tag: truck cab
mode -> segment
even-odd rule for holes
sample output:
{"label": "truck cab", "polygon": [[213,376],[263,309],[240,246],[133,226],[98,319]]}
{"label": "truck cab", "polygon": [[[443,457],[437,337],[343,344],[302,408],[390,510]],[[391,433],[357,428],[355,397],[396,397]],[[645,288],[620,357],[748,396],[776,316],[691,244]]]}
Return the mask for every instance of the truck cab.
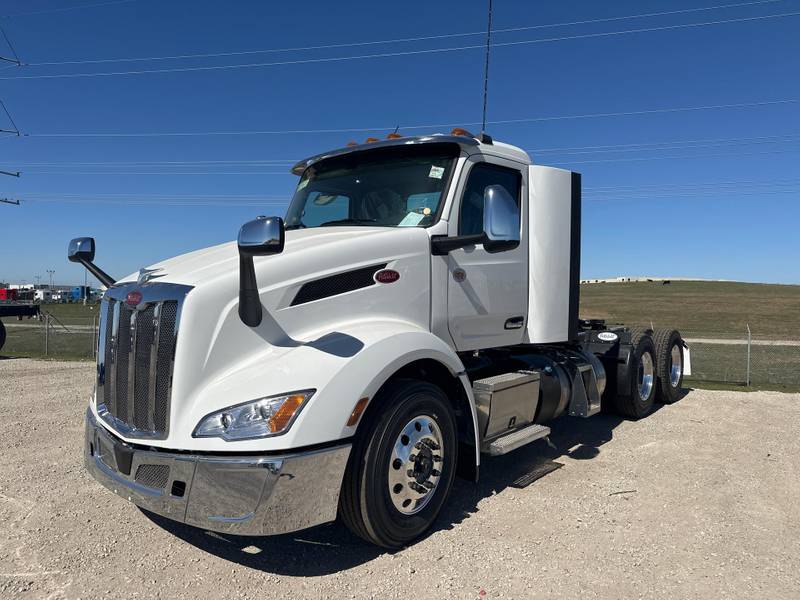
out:
{"label": "truck cab", "polygon": [[647,415],[655,400],[677,401],[689,351],[677,331],[633,329],[579,320],[580,175],[534,164],[521,149],[457,129],[451,135],[399,137],[340,148],[297,163],[291,171],[300,178],[285,217],[259,217],[243,225],[237,241],[171,258],[116,281],[94,264],[94,240],[80,237],[70,243],[69,258],[86,266],[108,287],[102,300],[96,385],[86,416],[85,465],[100,483],[139,506],[178,521],[215,531],[256,535],[284,533],[340,518],[359,536],[384,547],[398,547],[420,536],[434,522],[457,474],[477,479],[482,456],[503,454],[548,435],[547,422],[560,416],[590,417],[606,406],[634,419]]}

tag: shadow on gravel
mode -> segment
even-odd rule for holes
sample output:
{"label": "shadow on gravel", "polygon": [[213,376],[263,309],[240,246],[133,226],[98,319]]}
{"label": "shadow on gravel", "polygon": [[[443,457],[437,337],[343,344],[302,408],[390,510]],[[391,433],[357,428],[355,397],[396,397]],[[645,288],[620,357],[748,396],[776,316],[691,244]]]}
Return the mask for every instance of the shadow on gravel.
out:
{"label": "shadow on gravel", "polygon": [[[297,576],[321,576],[346,570],[367,562],[389,551],[367,544],[352,534],[339,522],[319,526],[297,533],[266,537],[244,537],[207,532],[169,520],[143,510],[144,514],[157,525],[184,541],[220,558],[248,567],[280,575]],[[509,487],[525,487],[561,466],[556,460],[566,456],[578,460],[589,460],[599,455],[602,446],[613,439],[613,430],[624,420],[617,416],[602,414],[589,419],[562,417],[550,423],[552,448],[543,439],[501,457],[482,457],[479,483],[456,479],[450,496],[435,524],[425,537],[440,531],[451,529],[477,512],[480,501]],[[654,413],[663,407],[657,404]]]}

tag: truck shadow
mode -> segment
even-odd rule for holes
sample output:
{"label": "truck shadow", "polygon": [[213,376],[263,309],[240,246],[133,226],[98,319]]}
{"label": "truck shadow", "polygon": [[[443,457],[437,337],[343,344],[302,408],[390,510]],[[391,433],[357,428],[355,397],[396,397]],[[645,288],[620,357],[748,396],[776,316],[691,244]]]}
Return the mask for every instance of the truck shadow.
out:
{"label": "truck shadow", "polygon": [[[346,570],[370,561],[390,551],[370,545],[353,535],[339,522],[319,526],[297,533],[265,537],[245,537],[207,532],[142,511],[151,521],[178,538],[210,554],[249,568],[286,576],[321,576]],[[589,419],[561,417],[551,423],[550,445],[540,440],[504,456],[483,458],[479,483],[456,479],[450,496],[440,516],[425,537],[453,528],[479,511],[479,503],[484,499],[502,492],[509,487],[527,487],[561,466],[557,459],[567,457],[576,460],[591,460],[600,454],[602,446],[612,440],[614,429],[624,420],[617,416],[602,414]]]}

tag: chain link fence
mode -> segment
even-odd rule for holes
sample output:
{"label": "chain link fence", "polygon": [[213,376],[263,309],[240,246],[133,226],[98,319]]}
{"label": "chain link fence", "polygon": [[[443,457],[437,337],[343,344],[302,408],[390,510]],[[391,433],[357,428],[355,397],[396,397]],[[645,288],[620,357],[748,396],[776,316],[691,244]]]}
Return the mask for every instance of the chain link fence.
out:
{"label": "chain link fence", "polygon": [[[747,328],[738,332],[680,331],[691,350],[692,374],[687,383],[713,382],[757,387],[800,388],[800,332],[786,335],[786,339],[763,336]],[[94,360],[96,355],[99,317],[60,318],[43,310],[40,320],[5,320],[6,342],[0,355],[42,358],[78,359]]]}
{"label": "chain link fence", "polygon": [[737,332],[719,332],[680,330],[691,351],[692,375],[686,380],[694,382],[704,382],[724,383],[758,387],[785,387],[800,388],[800,332],[789,332],[779,340],[774,335],[770,336],[761,335],[747,327]]}
{"label": "chain link fence", "polygon": [[99,321],[97,315],[85,318],[60,319],[44,310],[39,318],[18,320],[14,319],[3,319],[6,335],[5,345],[0,350],[0,355],[6,356],[40,358],[81,359],[93,360],[96,356],[97,340]]}

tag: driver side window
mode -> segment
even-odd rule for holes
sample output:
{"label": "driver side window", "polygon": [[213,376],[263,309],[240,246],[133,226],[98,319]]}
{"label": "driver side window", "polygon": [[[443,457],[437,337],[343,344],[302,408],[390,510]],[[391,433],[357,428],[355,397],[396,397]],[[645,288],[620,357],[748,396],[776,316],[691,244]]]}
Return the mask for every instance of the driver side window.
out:
{"label": "driver side window", "polygon": [[516,170],[486,163],[480,163],[473,166],[469,175],[462,199],[459,214],[459,235],[468,235],[479,234],[483,232],[483,216],[484,194],[486,188],[493,185],[499,185],[505,188],[519,207],[521,183],[521,173]]}

